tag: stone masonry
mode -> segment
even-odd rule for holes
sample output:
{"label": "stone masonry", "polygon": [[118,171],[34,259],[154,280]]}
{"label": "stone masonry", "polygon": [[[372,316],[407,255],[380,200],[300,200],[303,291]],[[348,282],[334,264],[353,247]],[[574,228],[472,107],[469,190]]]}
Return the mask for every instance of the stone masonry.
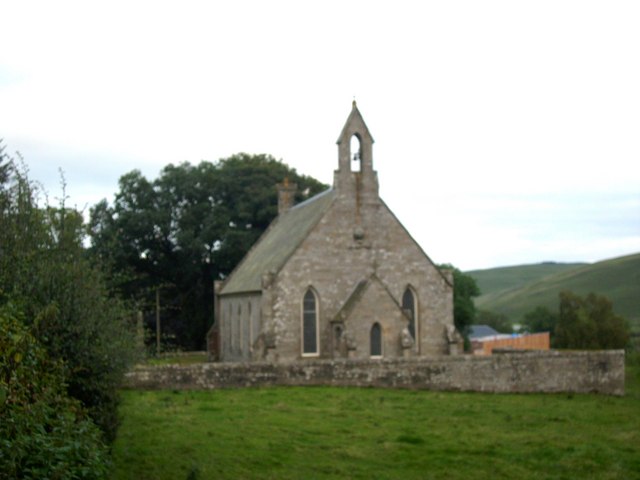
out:
{"label": "stone masonry", "polygon": [[293,186],[286,181],[280,185],[280,214],[258,242],[225,282],[216,286],[216,319],[208,339],[210,357],[221,361],[270,362],[310,361],[324,359],[366,360],[373,356],[387,359],[449,354],[460,350],[460,339],[453,326],[453,281],[450,273],[438,269],[379,197],[377,172],[373,169],[372,150],[373,140],[355,104],[338,140],[338,169],[334,174],[333,188],[298,205],[290,206]]}
{"label": "stone masonry", "polygon": [[312,359],[305,362],[279,363],[209,363],[194,365],[145,366],[137,368],[127,375],[126,387],[142,389],[209,389],[247,387],[253,386],[320,385],[363,387],[375,386],[450,391],[469,391],[503,393],[597,393],[615,395],[624,395],[624,350],[608,351],[558,352],[558,351],[503,353],[482,357],[467,355],[371,360],[326,360]]}

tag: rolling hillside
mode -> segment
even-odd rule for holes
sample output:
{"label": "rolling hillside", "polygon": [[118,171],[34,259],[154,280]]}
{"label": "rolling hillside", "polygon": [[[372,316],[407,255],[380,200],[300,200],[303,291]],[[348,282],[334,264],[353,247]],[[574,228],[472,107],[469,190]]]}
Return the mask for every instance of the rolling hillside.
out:
{"label": "rolling hillside", "polygon": [[546,262],[538,264],[522,265],[495,268],[483,270],[476,270],[464,272],[475,279],[483,296],[483,301],[492,299],[494,295],[501,295],[504,291],[514,289],[540,280],[546,277],[569,270],[588,265],[587,263],[565,263]]}
{"label": "rolling hillside", "polygon": [[640,253],[590,264],[562,264],[548,263],[465,272],[475,278],[483,294],[476,299],[476,307],[505,314],[515,323],[521,322],[525,314],[540,305],[556,310],[558,303],[558,293],[562,290],[569,290],[582,296],[592,292],[607,296],[613,302],[615,311],[630,320],[635,331],[640,330]]}

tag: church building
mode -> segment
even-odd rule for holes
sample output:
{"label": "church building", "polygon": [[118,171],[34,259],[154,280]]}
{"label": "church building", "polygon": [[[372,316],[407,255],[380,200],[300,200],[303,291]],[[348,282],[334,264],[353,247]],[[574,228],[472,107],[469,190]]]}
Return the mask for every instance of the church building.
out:
{"label": "church building", "polygon": [[215,322],[208,334],[209,353],[213,359],[226,362],[303,362],[309,359],[346,359],[405,358],[461,352],[460,337],[453,325],[453,282],[451,272],[438,269],[378,195],[378,174],[373,167],[373,139],[354,101],[351,112],[338,139],[338,165],[331,188],[297,205],[292,205],[296,186],[286,181],[278,186],[280,213],[227,279],[215,283]]}

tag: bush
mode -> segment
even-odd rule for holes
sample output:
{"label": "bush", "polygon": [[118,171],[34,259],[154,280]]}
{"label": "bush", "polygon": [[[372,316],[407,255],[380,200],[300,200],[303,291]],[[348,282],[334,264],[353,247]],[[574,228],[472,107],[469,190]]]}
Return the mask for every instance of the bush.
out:
{"label": "bush", "polygon": [[127,320],[127,312],[119,301],[109,298],[101,280],[100,274],[83,259],[78,259],[73,263],[66,264],[61,262],[54,268],[39,272],[42,292],[42,304],[35,303],[37,319],[34,325],[34,331],[54,358],[65,360],[68,388],[70,395],[82,402],[97,425],[104,431],[107,440],[111,441],[115,436],[118,423],[117,415],[118,391],[122,378],[133,358],[134,338],[132,327]]}
{"label": "bush", "polygon": [[469,326],[475,323],[477,314],[473,298],[480,295],[480,291],[474,278],[463,273],[458,269],[449,264],[443,264],[438,267],[443,270],[451,270],[453,275],[453,293],[454,315],[454,322],[456,329],[463,334],[466,339]]}
{"label": "bush", "polygon": [[497,331],[501,333],[513,333],[513,326],[508,317],[503,314],[486,310],[479,310],[478,309],[475,322],[480,325],[487,325],[493,328]]}
{"label": "bush", "polygon": [[10,299],[17,305],[34,334],[52,359],[63,361],[67,392],[82,403],[90,416],[102,430],[109,441],[114,438],[117,426],[117,390],[128,367],[134,358],[135,335],[131,318],[122,302],[110,296],[101,272],[88,261],[83,244],[85,230],[81,213],[65,207],[63,200],[58,207],[39,207],[38,202],[38,189],[27,177],[26,173],[11,161],[3,166],[0,158],[2,175],[0,187],[0,290],[6,293],[0,297],[0,306]]}
{"label": "bush", "polygon": [[108,472],[109,462],[108,451],[101,439],[100,431],[87,416],[80,403],[66,394],[62,362],[50,360],[45,351],[19,319],[19,316],[5,307],[0,310],[0,478],[75,478],[92,479],[105,478]]}
{"label": "bush", "polygon": [[547,308],[543,306],[539,306],[527,313],[524,318],[524,325],[527,331],[531,333],[546,332],[553,334],[557,324],[558,319],[558,315]]}
{"label": "bush", "polygon": [[612,302],[605,297],[591,293],[584,298],[564,290],[560,295],[560,302],[559,315],[555,331],[555,337],[554,346],[558,348],[585,349],[623,349],[629,344],[630,336],[630,329],[627,321],[614,313]]}

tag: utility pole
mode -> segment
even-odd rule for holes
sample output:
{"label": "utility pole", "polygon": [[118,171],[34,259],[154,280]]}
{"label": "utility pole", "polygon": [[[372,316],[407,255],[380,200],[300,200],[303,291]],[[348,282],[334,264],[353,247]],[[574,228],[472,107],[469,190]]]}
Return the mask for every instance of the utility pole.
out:
{"label": "utility pole", "polygon": [[160,304],[159,287],[156,287],[156,354],[159,355],[161,350],[160,339],[161,335],[160,318]]}
{"label": "utility pole", "polygon": [[144,337],[144,318],[143,313],[140,309],[137,313],[136,330],[136,346],[142,353],[144,350],[144,344],[145,346]]}

